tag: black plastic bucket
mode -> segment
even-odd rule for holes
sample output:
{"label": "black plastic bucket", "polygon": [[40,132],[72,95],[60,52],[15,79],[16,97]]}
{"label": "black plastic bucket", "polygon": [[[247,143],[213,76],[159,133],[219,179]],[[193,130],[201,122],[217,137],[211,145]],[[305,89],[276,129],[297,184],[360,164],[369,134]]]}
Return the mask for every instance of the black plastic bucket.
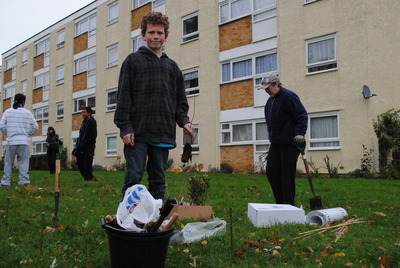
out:
{"label": "black plastic bucket", "polygon": [[152,268],[160,268],[164,267],[169,243],[169,239],[175,229],[173,227],[165,231],[150,233],[142,233],[121,229],[116,223],[105,223],[105,219],[102,219],[102,226],[107,234],[108,235],[111,264],[113,268],[141,267]]}

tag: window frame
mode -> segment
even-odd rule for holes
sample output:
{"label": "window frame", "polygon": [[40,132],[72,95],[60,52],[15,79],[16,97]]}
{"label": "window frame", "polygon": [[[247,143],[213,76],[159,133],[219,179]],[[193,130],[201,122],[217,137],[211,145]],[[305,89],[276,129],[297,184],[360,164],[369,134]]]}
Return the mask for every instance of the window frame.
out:
{"label": "window frame", "polygon": [[[264,145],[269,146],[270,144],[268,137],[268,132],[267,135],[267,139],[257,139],[257,124],[266,124],[265,119],[255,119],[253,120],[234,121],[226,122],[220,122],[220,134],[221,132],[220,141],[220,146],[246,145],[252,145],[250,144],[259,145]],[[233,136],[234,138],[234,128],[238,126],[242,126],[244,125],[251,125],[251,139],[245,140],[234,141]],[[228,137],[228,141],[226,143],[224,137]]]}
{"label": "window frame", "polygon": [[28,49],[24,49],[23,51],[22,49],[22,62],[21,60],[22,65],[26,65],[28,62]]}
{"label": "window frame", "polygon": [[[118,142],[118,135],[116,134],[107,134],[106,136],[105,143],[106,153],[106,157],[113,157],[117,156]],[[115,138],[115,148],[111,148],[110,150],[109,143],[109,139],[111,138]]]}
{"label": "window frame", "polygon": [[[78,113],[80,113],[82,109],[83,108],[88,106],[92,108],[93,112],[93,116],[94,115],[96,108],[95,103],[96,105],[96,96],[95,94],[91,94],[91,95],[81,97],[73,99],[73,114]],[[88,99],[93,99],[93,105],[90,104],[90,100]],[[81,106],[79,103],[80,101],[84,101],[84,102]]]}
{"label": "window frame", "polygon": [[132,6],[133,8],[131,9],[136,9],[149,3],[153,1],[151,0],[143,0],[145,1],[141,3],[140,1],[142,0],[132,0]]}
{"label": "window frame", "polygon": [[[119,21],[119,5],[118,1],[115,2],[108,5],[108,25],[114,24],[115,23]],[[113,14],[113,8],[116,8],[116,15],[112,16]]]}
{"label": "window frame", "polygon": [[40,74],[36,76],[34,76],[34,89],[41,88],[42,86],[43,90],[49,90],[49,85],[50,81],[49,72],[45,72],[45,73]]}
{"label": "window frame", "polygon": [[16,67],[16,55],[13,55],[13,56],[6,59],[5,60],[5,71],[12,69]]}
{"label": "window frame", "polygon": [[[278,72],[278,54],[276,50],[266,51],[254,54],[236,58],[220,62],[221,73],[220,82],[222,84],[240,81],[250,79],[256,77],[262,76],[262,75],[267,73],[274,72],[274,73]],[[275,70],[268,70],[264,72],[257,73],[257,64],[256,66],[257,59],[266,56],[273,55],[276,54],[276,66]],[[243,76],[234,77],[233,69],[235,64],[242,62],[249,61],[247,60],[251,60],[251,74]],[[226,66],[229,65],[229,79],[224,81],[225,77],[224,66]]]}
{"label": "window frame", "polygon": [[[74,61],[74,75],[86,72],[89,74],[87,75],[91,75],[95,74],[96,66],[97,63],[96,62],[97,60],[96,55],[94,52],[93,54],[80,58]],[[95,59],[94,66],[95,67],[91,67],[90,65],[90,61],[93,57]],[[83,62],[83,67],[81,70],[81,64]]]}
{"label": "window frame", "polygon": [[64,65],[61,65],[56,68],[56,85],[59,85],[64,83],[65,67]]}
{"label": "window frame", "polygon": [[[42,155],[47,153],[47,142],[45,141],[38,141],[36,142],[32,142],[32,155]],[[41,152],[38,153],[37,150],[37,146],[40,145],[41,147]]]}
{"label": "window frame", "polygon": [[15,85],[11,85],[11,86],[4,87],[4,95],[3,99],[7,99],[12,98],[15,96],[15,92],[16,88]]}
{"label": "window frame", "polygon": [[[199,20],[198,22],[199,17],[198,12],[194,13],[193,13],[182,18],[182,43],[185,43],[193,41],[198,39],[199,37]],[[196,17],[197,17],[197,30],[194,31],[186,34],[185,31],[185,21],[187,21],[195,17]]]}
{"label": "window frame", "polygon": [[[334,111],[330,112],[326,112],[316,113],[309,114],[308,118],[308,122],[309,128],[308,134],[309,150],[337,150],[341,148],[340,137],[340,116],[339,111]],[[322,117],[336,117],[337,129],[337,137],[319,138],[313,138],[311,137],[312,133],[312,125],[311,123],[312,119],[320,118],[324,118]],[[318,143],[323,143],[326,142],[336,142],[339,144],[336,146],[331,146],[317,147],[313,146],[313,143],[317,144]]]}
{"label": "window frame", "polygon": [[[117,92],[118,92],[117,88],[112,88],[114,89],[107,90],[106,95],[106,112],[114,111],[116,110],[117,100]],[[114,93],[116,94],[115,99],[115,103],[111,103],[110,105],[109,101],[109,96],[110,94],[114,94]]]}
{"label": "window frame", "polygon": [[41,107],[34,109],[33,110],[34,117],[37,122],[42,121],[43,124],[48,124],[49,114],[49,108],[48,106],[45,106]]}
{"label": "window frame", "polygon": [[27,80],[23,80],[22,82],[21,80],[21,93],[25,95],[26,95],[27,91]]}
{"label": "window frame", "polygon": [[35,43],[35,50],[34,48],[35,53],[35,57],[40,55],[45,54],[50,52],[50,38],[46,38],[46,39],[41,41],[37,43]]}
{"label": "window frame", "polygon": [[[62,121],[64,118],[64,102],[60,102],[56,103],[56,121]],[[62,113],[59,113],[59,109],[60,111],[59,107],[62,106]]]}
{"label": "window frame", "polygon": [[65,46],[65,29],[64,29],[57,31],[57,48],[61,48]]}
{"label": "window frame", "polygon": [[[199,67],[195,67],[193,68],[192,68],[182,71],[183,77],[184,79],[186,96],[189,97],[194,96],[198,96],[199,94]],[[197,86],[194,87],[190,87],[186,88],[186,81],[190,81],[194,79],[189,80],[185,80],[185,75],[192,73],[196,73],[195,72],[197,73]]]}
{"label": "window frame", "polygon": [[[89,36],[96,34],[97,24],[97,14],[93,14],[75,23],[74,28],[75,26],[75,37],[79,36],[87,32],[89,33]],[[87,23],[87,27],[86,28],[85,23]]]}
{"label": "window frame", "polygon": [[[335,32],[334,34],[330,34],[306,40],[306,64],[307,74],[313,74],[331,71],[334,71],[338,69],[337,65],[337,40]],[[332,39],[333,39],[334,45],[333,43],[334,49],[334,59],[330,59],[317,62],[313,63],[309,63],[309,45],[324,41]],[[312,70],[314,68],[318,68],[316,70]],[[329,66],[332,65],[331,67]]]}
{"label": "window frame", "polygon": [[[110,68],[118,65],[118,44],[115,44],[108,47],[107,48],[107,68]],[[116,50],[115,52],[116,54],[115,59],[111,58],[112,55],[109,54],[115,51],[112,50]]]}

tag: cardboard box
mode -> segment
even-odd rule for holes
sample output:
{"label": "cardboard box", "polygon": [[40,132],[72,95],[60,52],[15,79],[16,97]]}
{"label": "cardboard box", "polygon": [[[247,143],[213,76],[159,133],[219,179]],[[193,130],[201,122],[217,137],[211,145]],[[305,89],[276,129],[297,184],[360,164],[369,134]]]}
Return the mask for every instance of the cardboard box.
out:
{"label": "cardboard box", "polygon": [[174,205],[174,206],[169,215],[169,218],[175,212],[179,214],[179,219],[190,218],[197,219],[201,219],[208,220],[212,218],[213,212],[212,207],[207,205],[203,206],[199,206],[181,205]]}
{"label": "cardboard box", "polygon": [[291,205],[281,204],[270,204],[248,203],[248,216],[250,220],[256,227],[260,227],[271,226],[280,223],[305,223],[305,213],[303,209],[295,207]]}

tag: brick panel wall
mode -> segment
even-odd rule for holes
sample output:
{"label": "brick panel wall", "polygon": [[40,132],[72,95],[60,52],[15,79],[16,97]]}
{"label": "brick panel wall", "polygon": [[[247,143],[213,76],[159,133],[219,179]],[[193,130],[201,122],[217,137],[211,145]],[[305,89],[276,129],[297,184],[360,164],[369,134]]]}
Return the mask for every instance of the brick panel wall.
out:
{"label": "brick panel wall", "polygon": [[12,81],[12,68],[4,72],[4,84],[5,84]]}
{"label": "brick panel wall", "polygon": [[34,71],[40,70],[40,69],[44,68],[44,54],[40,54],[42,55],[39,55],[35,57],[34,58]]}
{"label": "brick panel wall", "polygon": [[239,108],[250,107],[254,107],[254,96],[253,79],[227,84],[220,85],[220,102],[221,110],[234,109]]}
{"label": "brick panel wall", "polygon": [[248,16],[241,19],[225,24],[221,25],[219,28],[219,37],[220,51],[224,51],[230,49],[246,45],[252,43],[252,16]]}
{"label": "brick panel wall", "polygon": [[41,86],[40,88],[34,89],[33,92],[33,102],[32,102],[33,104],[37,103],[42,102],[43,94],[43,89]]}
{"label": "brick panel wall", "polygon": [[84,72],[73,76],[73,92],[75,92],[86,89],[87,87],[87,72]]}
{"label": "brick panel wall", "polygon": [[8,109],[11,108],[11,98],[10,98],[3,100],[3,112]]}
{"label": "brick panel wall", "polygon": [[151,3],[148,4],[140,7],[141,8],[136,9],[131,12],[131,29],[132,31],[137,29],[140,28],[140,23],[143,16],[150,12],[151,12],[152,8],[151,7]]}
{"label": "brick panel wall", "polygon": [[79,130],[81,126],[83,119],[81,114],[79,113],[75,114],[73,114],[72,117],[72,131]]}
{"label": "brick panel wall", "polygon": [[242,171],[254,171],[254,160],[253,145],[242,145],[238,146],[224,146],[220,148],[221,150],[221,163],[226,163],[230,164],[233,168]]}
{"label": "brick panel wall", "polygon": [[88,32],[86,32],[74,38],[74,54],[77,54],[81,52],[86,50],[88,47]]}
{"label": "brick panel wall", "polygon": [[41,136],[42,132],[43,121],[39,121],[37,122],[38,124],[38,129],[33,136]]}

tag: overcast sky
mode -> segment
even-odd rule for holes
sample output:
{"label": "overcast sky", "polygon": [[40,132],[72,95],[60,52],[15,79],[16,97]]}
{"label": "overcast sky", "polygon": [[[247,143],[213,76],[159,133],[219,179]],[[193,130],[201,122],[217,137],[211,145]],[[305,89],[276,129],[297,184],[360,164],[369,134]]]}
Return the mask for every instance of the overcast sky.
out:
{"label": "overcast sky", "polygon": [[53,24],[92,2],[94,0],[0,0],[0,55],[22,42]]}

